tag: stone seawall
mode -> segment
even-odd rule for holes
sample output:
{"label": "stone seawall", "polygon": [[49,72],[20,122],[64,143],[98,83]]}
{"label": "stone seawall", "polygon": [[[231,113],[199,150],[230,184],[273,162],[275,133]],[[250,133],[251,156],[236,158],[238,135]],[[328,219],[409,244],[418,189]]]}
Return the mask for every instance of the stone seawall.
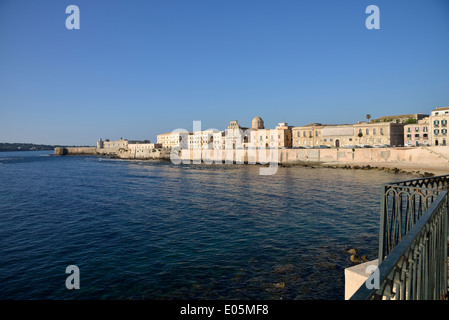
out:
{"label": "stone seawall", "polygon": [[[395,168],[410,170],[449,171],[449,147],[443,147],[439,147],[389,148],[363,148],[347,149],[343,148],[315,149],[278,149],[277,152],[278,163],[285,165],[304,164],[326,165],[339,166],[363,166]],[[236,163],[268,163],[268,157],[264,157],[264,161],[260,161],[260,153],[253,150],[242,149],[238,150],[224,151],[219,159],[223,162]],[[202,151],[183,150],[180,157],[185,162],[201,159],[203,162],[210,163],[216,158],[213,151]]]}
{"label": "stone seawall", "polygon": [[58,155],[94,155],[98,154],[97,152],[97,148],[95,147],[56,147],[53,154]]}
{"label": "stone seawall", "polygon": [[315,162],[324,164],[343,165],[362,165],[394,167],[409,169],[430,169],[449,170],[449,147],[415,147],[413,148],[369,148],[343,149],[287,149],[281,150],[280,155],[279,162],[285,164]]}
{"label": "stone seawall", "polygon": [[[369,165],[373,167],[393,167],[412,170],[449,171],[449,146],[437,146],[439,147],[387,148],[365,148],[347,149],[343,148],[319,149],[277,149],[277,162],[284,165],[305,164],[316,164],[340,166],[354,165]],[[135,152],[128,150],[122,150],[116,153],[94,147],[67,147],[65,148],[55,148],[55,155],[107,155],[125,159],[141,159],[170,160],[170,152],[165,149],[158,149]],[[224,150],[219,158],[221,162],[248,163],[262,163],[267,164],[276,160],[269,161],[268,152],[264,155],[258,150],[239,149],[228,151]],[[216,157],[213,150],[184,150],[178,155],[186,163],[200,159],[208,164],[214,162]]]}

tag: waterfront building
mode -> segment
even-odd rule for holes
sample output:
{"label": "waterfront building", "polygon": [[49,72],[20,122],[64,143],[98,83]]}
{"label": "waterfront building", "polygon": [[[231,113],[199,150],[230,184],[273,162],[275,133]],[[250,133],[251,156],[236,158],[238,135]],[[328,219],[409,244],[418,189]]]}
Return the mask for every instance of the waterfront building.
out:
{"label": "waterfront building", "polygon": [[290,126],[286,123],[279,123],[275,129],[265,129],[263,120],[257,116],[252,121],[252,125],[247,136],[247,147],[252,148],[291,148],[292,144],[292,126]]}
{"label": "waterfront building", "polygon": [[251,129],[256,130],[260,129],[264,129],[264,123],[262,119],[258,116],[256,116],[252,121]]}
{"label": "waterfront building", "polygon": [[244,147],[248,142],[248,138],[245,133],[248,129],[247,127],[243,127],[239,125],[237,120],[232,120],[234,121],[230,121],[230,123],[225,131],[225,140],[224,142],[225,148],[230,149],[240,149]]}
{"label": "waterfront building", "polygon": [[439,108],[438,107],[431,111],[430,121],[431,137],[432,145],[437,146],[446,146],[447,144],[448,133],[447,131],[449,116],[449,107],[445,107]]}
{"label": "waterfront building", "polygon": [[404,146],[404,123],[388,122],[372,122],[368,123],[364,122],[359,123],[354,125],[354,138],[358,143],[360,145],[365,145],[374,146],[379,145],[400,146]]}
{"label": "waterfront building", "polygon": [[417,121],[419,122],[412,124],[406,124],[404,127],[404,141],[406,146],[427,146],[431,145],[431,138],[430,121],[429,117]]}
{"label": "waterfront building", "polygon": [[111,141],[110,139],[106,139],[103,143],[103,148],[107,150],[116,151],[117,151],[120,149],[126,149],[128,145],[128,140],[121,138],[120,139],[120,140]]}
{"label": "waterfront building", "polygon": [[321,129],[322,140],[321,144],[332,147],[337,147],[337,148],[345,146],[354,146],[357,140],[355,138],[354,134],[355,130],[353,125],[343,124],[341,125],[330,125],[324,126],[322,130]]}
{"label": "waterfront building", "polygon": [[225,131],[219,131],[212,134],[214,135],[212,137],[213,141],[213,148],[216,149],[224,149],[225,147]]}
{"label": "waterfront building", "polygon": [[157,143],[161,144],[164,148],[172,148],[181,146],[181,142],[185,144],[184,147],[187,147],[190,133],[186,131],[173,131],[175,132],[166,133],[158,135],[157,136]]}
{"label": "waterfront building", "polygon": [[129,151],[136,156],[140,154],[146,154],[152,152],[156,149],[161,148],[162,148],[162,144],[158,143],[130,143],[132,144],[128,144],[127,149]]}
{"label": "waterfront building", "polygon": [[293,127],[292,131],[293,147],[315,147],[320,146],[337,147],[372,146],[383,145],[400,146],[404,145],[404,133],[403,131],[404,123],[386,122],[378,122],[372,123],[360,122],[356,124],[350,124],[334,125],[315,123],[300,127]]}
{"label": "waterfront building", "polygon": [[120,138],[120,140],[111,141],[110,139],[103,140],[100,138],[97,142],[97,147],[98,151],[102,153],[111,154],[116,153],[120,151],[126,151],[131,148],[135,150],[151,149],[163,147],[161,144],[153,144],[148,140],[142,140],[144,141],[136,140],[131,140]]}
{"label": "waterfront building", "polygon": [[292,130],[293,126],[288,126],[288,124],[286,123],[280,123],[276,126],[276,130],[278,135],[278,147],[281,148],[291,148],[292,146]]}
{"label": "waterfront building", "polygon": [[100,149],[104,148],[104,142],[101,137],[97,142],[97,148]]}
{"label": "waterfront building", "polygon": [[322,130],[326,125],[318,123],[313,123],[304,126],[298,127],[292,127],[292,143],[293,147],[312,147],[320,145],[322,142]]}
{"label": "waterfront building", "polygon": [[163,133],[165,134],[161,134],[157,135],[157,143],[161,144],[163,147],[164,148],[168,148],[170,145],[170,137],[171,133]]}
{"label": "waterfront building", "polygon": [[206,148],[210,149],[214,148],[214,136],[219,137],[216,133],[220,133],[218,130],[214,129],[207,129],[209,130],[196,131],[192,133],[189,134],[188,139],[188,147],[192,149],[199,149]]}

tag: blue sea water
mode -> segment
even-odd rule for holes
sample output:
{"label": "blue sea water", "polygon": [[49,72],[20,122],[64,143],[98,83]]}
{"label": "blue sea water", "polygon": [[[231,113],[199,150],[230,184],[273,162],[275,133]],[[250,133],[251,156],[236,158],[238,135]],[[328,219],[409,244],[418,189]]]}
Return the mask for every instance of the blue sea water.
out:
{"label": "blue sea water", "polygon": [[[92,156],[52,156],[50,151],[30,152],[0,152],[0,299],[268,299],[309,299],[340,300],[344,298],[344,268],[351,265],[347,250],[354,247],[371,259],[377,258],[380,193],[380,184],[410,177],[372,170],[352,170],[298,167],[280,167],[274,176],[259,176],[259,166],[245,165],[175,165],[169,162],[116,160]],[[64,284],[68,275],[65,271],[68,265],[77,265],[80,271],[80,290],[68,290]]]}

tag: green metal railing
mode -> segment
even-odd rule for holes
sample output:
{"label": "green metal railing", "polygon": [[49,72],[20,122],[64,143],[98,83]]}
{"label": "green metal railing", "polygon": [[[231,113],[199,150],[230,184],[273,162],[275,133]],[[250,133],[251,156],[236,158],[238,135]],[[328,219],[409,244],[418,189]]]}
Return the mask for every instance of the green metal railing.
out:
{"label": "green metal railing", "polygon": [[447,299],[448,281],[448,219],[449,211],[448,200],[449,176],[439,176],[437,177],[410,180],[389,184],[385,184],[382,188],[382,197],[380,226],[378,267],[375,273],[371,277],[376,276],[378,285],[374,287],[365,282],[351,298],[351,300],[386,299],[410,300],[421,299]]}

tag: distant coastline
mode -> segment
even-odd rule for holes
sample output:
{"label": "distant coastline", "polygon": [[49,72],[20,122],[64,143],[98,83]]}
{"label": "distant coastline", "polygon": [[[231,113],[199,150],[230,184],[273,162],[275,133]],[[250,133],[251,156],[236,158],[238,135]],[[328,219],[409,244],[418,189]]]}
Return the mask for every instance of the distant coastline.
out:
{"label": "distant coastline", "polygon": [[36,151],[53,150],[57,147],[67,147],[69,146],[53,145],[40,144],[26,143],[0,143],[0,152],[15,151]]}

